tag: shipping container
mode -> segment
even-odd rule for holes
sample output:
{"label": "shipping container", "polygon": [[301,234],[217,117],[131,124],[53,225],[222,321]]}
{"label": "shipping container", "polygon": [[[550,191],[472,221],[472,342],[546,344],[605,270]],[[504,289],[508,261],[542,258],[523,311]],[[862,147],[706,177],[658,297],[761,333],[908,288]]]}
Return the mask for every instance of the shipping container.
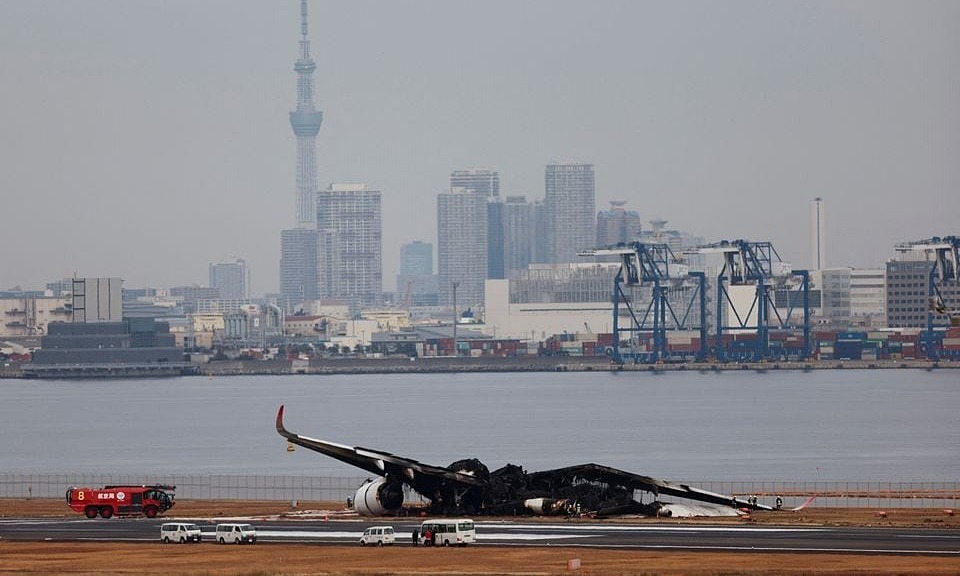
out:
{"label": "shipping container", "polygon": [[834,346],[834,357],[838,359],[843,359],[858,360],[862,358],[863,346],[863,342],[855,340],[838,340]]}

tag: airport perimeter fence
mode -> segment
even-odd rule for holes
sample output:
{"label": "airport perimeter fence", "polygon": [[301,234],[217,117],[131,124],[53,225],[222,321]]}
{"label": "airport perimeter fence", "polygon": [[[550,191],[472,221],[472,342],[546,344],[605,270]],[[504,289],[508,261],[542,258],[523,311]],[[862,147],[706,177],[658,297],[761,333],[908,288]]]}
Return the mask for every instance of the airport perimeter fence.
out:
{"label": "airport perimeter fence", "polygon": [[110,485],[176,485],[176,498],[194,500],[334,501],[346,503],[346,498],[353,496],[366,477],[335,477],[227,475],[173,475],[69,474],[0,474],[0,498],[65,498],[66,490],[72,486],[95,488]]}
{"label": "airport perimeter fence", "polygon": [[[69,486],[142,485],[166,484],[176,486],[176,497],[180,499],[204,500],[328,501],[345,502],[368,477],[321,477],[274,475],[122,475],[100,474],[20,474],[0,473],[0,498],[63,498]],[[960,482],[853,482],[819,481],[712,481],[689,482],[687,485],[711,492],[735,497],[741,505],[754,496],[760,504],[775,506],[777,497],[781,499],[783,508],[795,508],[816,495],[810,507],[960,508]],[[422,498],[408,489],[405,494],[405,502],[423,502]],[[638,493],[637,497],[648,503],[651,495]],[[685,501],[678,498],[663,497],[669,501]]]}
{"label": "airport perimeter fence", "polygon": [[745,503],[752,497],[756,497],[759,504],[775,506],[778,497],[782,500],[782,508],[794,508],[802,505],[813,497],[810,507],[825,507],[860,508],[878,507],[901,508],[953,508],[960,505],[960,482],[906,482],[812,481],[702,481],[688,483],[687,485],[712,492],[736,497],[738,502]]}

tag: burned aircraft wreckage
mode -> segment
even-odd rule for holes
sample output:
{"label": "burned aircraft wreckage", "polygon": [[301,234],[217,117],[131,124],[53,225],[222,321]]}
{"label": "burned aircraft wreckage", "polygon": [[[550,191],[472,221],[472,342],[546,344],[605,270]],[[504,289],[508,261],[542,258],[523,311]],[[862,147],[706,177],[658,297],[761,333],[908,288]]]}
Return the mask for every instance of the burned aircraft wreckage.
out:
{"label": "burned aircraft wreckage", "polygon": [[[358,489],[353,502],[357,512],[368,517],[399,513],[404,502],[404,485],[429,500],[429,513],[448,515],[573,515],[588,514],[601,516],[632,513],[654,515],[661,509],[660,496],[665,495],[716,505],[770,510],[770,507],[699,489],[635,474],[596,464],[585,464],[537,472],[525,472],[520,466],[508,464],[492,472],[477,459],[460,460],[444,468],[377,450],[343,445],[299,435],[288,431],[283,424],[283,406],[279,408],[276,421],[277,432],[291,443],[320,453],[374,474],[380,478],[366,482]],[[634,499],[637,491],[652,494],[650,502]]]}

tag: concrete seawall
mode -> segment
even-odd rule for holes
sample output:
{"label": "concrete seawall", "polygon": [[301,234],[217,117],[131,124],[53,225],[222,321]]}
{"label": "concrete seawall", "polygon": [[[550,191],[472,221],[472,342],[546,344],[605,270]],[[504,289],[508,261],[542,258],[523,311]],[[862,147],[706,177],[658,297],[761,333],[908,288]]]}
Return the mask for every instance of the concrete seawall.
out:
{"label": "concrete seawall", "polygon": [[603,357],[589,358],[546,358],[542,357],[522,358],[419,358],[412,360],[405,358],[359,358],[329,359],[295,362],[286,361],[244,362],[233,361],[213,362],[199,366],[201,373],[208,375],[251,374],[338,374],[365,373],[446,373],[469,372],[547,372],[570,371],[625,371],[648,372],[673,371],[726,371],[745,370],[762,371],[785,370],[880,369],[959,369],[960,362],[900,361],[842,361],[808,362],[730,363],[633,364],[618,365]]}
{"label": "concrete seawall", "polygon": [[[721,363],[714,362],[617,365],[605,357],[528,357],[506,358],[465,358],[443,357],[410,359],[405,357],[382,358],[349,357],[294,361],[289,360],[245,361],[232,360],[211,362],[197,365],[198,373],[206,376],[307,374],[320,375],[326,374],[504,372],[618,371],[631,372],[700,371],[747,371],[869,369],[960,369],[960,362],[916,360],[898,360],[782,362]],[[0,367],[0,378],[24,378],[24,372],[20,364]],[[117,373],[129,379],[128,370]]]}

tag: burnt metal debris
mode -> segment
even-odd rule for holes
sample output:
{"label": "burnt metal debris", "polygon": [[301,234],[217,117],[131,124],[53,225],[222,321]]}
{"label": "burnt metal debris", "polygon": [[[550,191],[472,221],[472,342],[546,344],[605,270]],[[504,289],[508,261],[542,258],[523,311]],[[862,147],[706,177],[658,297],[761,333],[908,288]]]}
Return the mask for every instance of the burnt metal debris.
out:
{"label": "burnt metal debris", "polygon": [[[666,495],[715,505],[768,510],[773,508],[752,501],[748,502],[683,484],[669,482],[592,463],[528,473],[518,465],[508,464],[492,472],[478,459],[459,460],[446,467],[439,467],[374,449],[348,446],[298,435],[287,430],[283,424],[283,405],[277,413],[276,426],[278,433],[290,442],[365,470],[380,477],[361,486],[353,503],[359,512],[372,515],[394,513],[402,508],[404,484],[428,500],[430,513],[448,515],[582,515],[603,516],[632,513],[656,515],[661,507],[660,497]],[[637,492],[651,494],[647,503],[635,498]]]}

